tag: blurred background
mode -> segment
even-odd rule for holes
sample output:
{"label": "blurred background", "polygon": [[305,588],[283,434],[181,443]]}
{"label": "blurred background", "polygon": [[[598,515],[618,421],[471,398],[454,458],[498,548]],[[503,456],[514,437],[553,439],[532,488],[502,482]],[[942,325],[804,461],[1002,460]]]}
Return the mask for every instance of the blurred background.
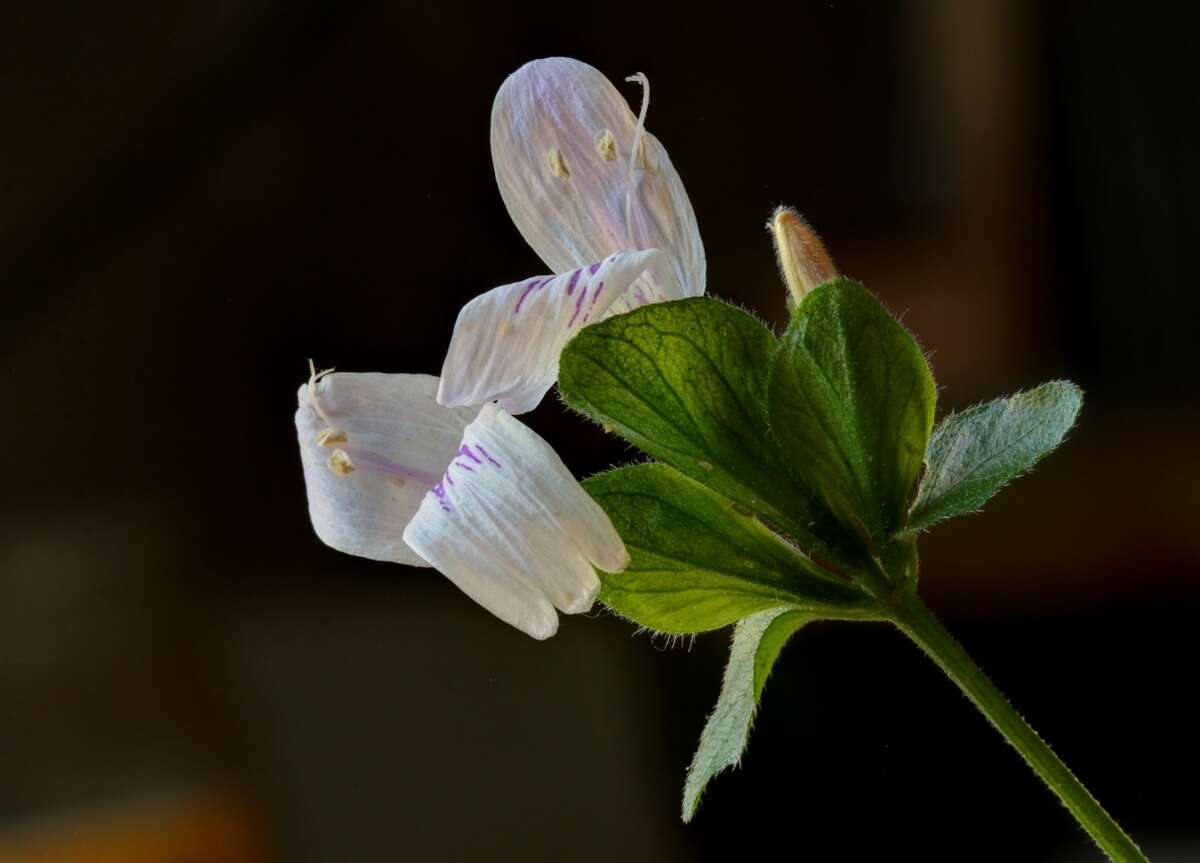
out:
{"label": "blurred background", "polygon": [[[487,615],[437,574],[346,557],[322,546],[310,530],[291,414],[308,359],[344,370],[437,372],[459,305],[482,290],[544,271],[508,220],[493,181],[487,133],[491,99],[504,76],[531,58],[565,53],[592,63],[616,81],[642,70],[654,87],[647,126],[666,144],[694,202],[709,258],[709,290],[782,325],[785,301],[763,224],[775,204],[794,204],[819,228],[844,273],[866,281],[930,352],[945,411],[1063,376],[1083,384],[1089,401],[1069,444],[977,515],[938,528],[923,540],[922,592],[970,652],[1155,860],[1198,860],[1195,621],[1200,610],[1200,401],[1195,354],[1200,260],[1197,4],[972,1],[738,3],[712,14],[691,3],[536,6],[209,0],[205,2],[12,5],[0,34],[0,411],[6,440],[0,460],[0,861],[251,862],[404,860],[721,860],[782,843],[804,859],[1097,860],[1100,854],[1009,748],[915,649],[886,627],[826,623],[801,632],[776,666],[742,769],[715,779],[693,825],[677,821],[683,774],[719,687],[728,633],[669,648],[606,614],[566,619],[556,639],[540,645]],[[581,476],[629,458],[626,448],[573,418],[551,397],[529,419]]]}

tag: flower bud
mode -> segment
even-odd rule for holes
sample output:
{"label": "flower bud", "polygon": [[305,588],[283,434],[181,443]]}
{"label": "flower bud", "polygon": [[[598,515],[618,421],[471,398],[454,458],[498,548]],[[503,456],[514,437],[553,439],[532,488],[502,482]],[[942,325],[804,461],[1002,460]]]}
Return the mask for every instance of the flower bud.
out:
{"label": "flower bud", "polygon": [[839,273],[820,239],[809,225],[794,209],[787,207],[778,207],[767,227],[773,238],[778,264],[790,294],[789,307],[801,301],[805,295],[821,284],[837,277]]}

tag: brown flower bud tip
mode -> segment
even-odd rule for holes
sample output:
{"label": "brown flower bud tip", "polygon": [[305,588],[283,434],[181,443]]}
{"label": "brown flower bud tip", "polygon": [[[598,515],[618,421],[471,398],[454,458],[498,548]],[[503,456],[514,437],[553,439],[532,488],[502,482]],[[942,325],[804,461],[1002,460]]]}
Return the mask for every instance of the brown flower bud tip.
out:
{"label": "brown flower bud tip", "polygon": [[772,235],[778,263],[785,282],[794,301],[798,304],[805,295],[821,284],[837,277],[837,269],[817,234],[794,209],[787,207],[778,207],[767,227]]}

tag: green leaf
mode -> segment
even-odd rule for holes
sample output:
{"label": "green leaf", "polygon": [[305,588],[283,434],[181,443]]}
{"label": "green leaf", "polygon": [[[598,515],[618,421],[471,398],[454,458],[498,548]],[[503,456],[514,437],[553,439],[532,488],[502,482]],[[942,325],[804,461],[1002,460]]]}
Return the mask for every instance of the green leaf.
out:
{"label": "green leaf", "polygon": [[766,609],[784,606],[818,612],[850,613],[875,607],[860,589],[822,569],[741,507],[665,464],[640,464],[621,468],[589,478],[583,486],[605,509],[630,552],[631,562],[622,573],[602,573],[600,599],[620,614],[645,627],[664,632],[686,634],[716,629]]}
{"label": "green leaf", "polygon": [[1066,381],[1051,381],[1031,390],[974,407],[948,417],[939,424],[928,446],[927,469],[909,519],[910,530],[924,529],[939,520],[977,510],[1001,487],[1027,470],[1058,446],[1074,423],[1082,405],[1083,393],[1076,385]]}
{"label": "green leaf", "polygon": [[795,539],[803,548],[817,548],[834,558],[820,525],[836,528],[829,514],[789,475],[769,441],[764,407],[766,381],[775,340],[770,331],[751,315],[718,300],[704,297],[647,306],[583,329],[561,353],[559,387],[564,402],[641,449],[758,514]]}
{"label": "green leaf", "polygon": [[709,780],[719,772],[738,763],[747,741],[755,712],[767,678],[782,648],[794,633],[814,618],[805,612],[771,609],[746,618],[735,627],[729,661],[724,673],[719,699],[702,732],[698,748],[690,765],[685,783],[682,808],[682,820],[688,823],[694,815],[702,793]]}
{"label": "green leaf", "polygon": [[771,429],[791,470],[809,487],[819,492],[831,510],[847,525],[869,535],[877,546],[883,545],[892,533],[903,527],[911,492],[921,467],[934,418],[936,390],[932,374],[916,342],[867,290],[853,281],[841,279],[819,286],[800,303],[774,357],[768,392],[768,410]]}

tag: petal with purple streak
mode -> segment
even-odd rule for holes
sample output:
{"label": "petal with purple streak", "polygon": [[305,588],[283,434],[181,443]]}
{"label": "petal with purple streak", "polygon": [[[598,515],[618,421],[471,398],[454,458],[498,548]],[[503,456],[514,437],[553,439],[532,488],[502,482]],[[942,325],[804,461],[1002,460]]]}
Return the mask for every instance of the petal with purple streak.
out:
{"label": "petal with purple streak", "polygon": [[473,471],[455,474],[457,461],[446,473],[458,480],[428,494],[404,531],[404,541],[485,609],[537,639],[549,638],[557,630],[557,610],[568,614],[589,611],[600,585],[594,568],[620,572],[628,563],[628,554],[606,514],[585,492],[545,441],[502,409],[490,403],[481,407],[477,419],[463,430],[461,450],[486,454]]}
{"label": "petal with purple streak", "polygon": [[[699,296],[705,289],[705,255],[691,203],[663,145],[652,135],[642,129],[637,154],[632,152],[639,135],[637,119],[622,94],[598,70],[577,60],[558,57],[529,62],[508,77],[499,89],[492,109],[491,146],[496,178],[503,199],[519,232],[553,272],[563,273],[623,250],[660,249],[666,253],[682,296]],[[611,134],[617,158],[607,158],[597,149],[596,138],[606,130]],[[569,171],[553,171],[547,159],[554,151]]]}
{"label": "petal with purple streak", "polygon": [[601,261],[546,279],[526,280],[492,289],[469,302],[460,312],[442,370],[438,399],[444,405],[459,406],[498,400],[510,413],[522,413],[535,407],[557,379],[559,354],[569,339],[585,323],[644,304],[630,295],[631,290],[642,291],[655,284],[665,300],[682,298],[666,255],[657,250],[615,253]]}

